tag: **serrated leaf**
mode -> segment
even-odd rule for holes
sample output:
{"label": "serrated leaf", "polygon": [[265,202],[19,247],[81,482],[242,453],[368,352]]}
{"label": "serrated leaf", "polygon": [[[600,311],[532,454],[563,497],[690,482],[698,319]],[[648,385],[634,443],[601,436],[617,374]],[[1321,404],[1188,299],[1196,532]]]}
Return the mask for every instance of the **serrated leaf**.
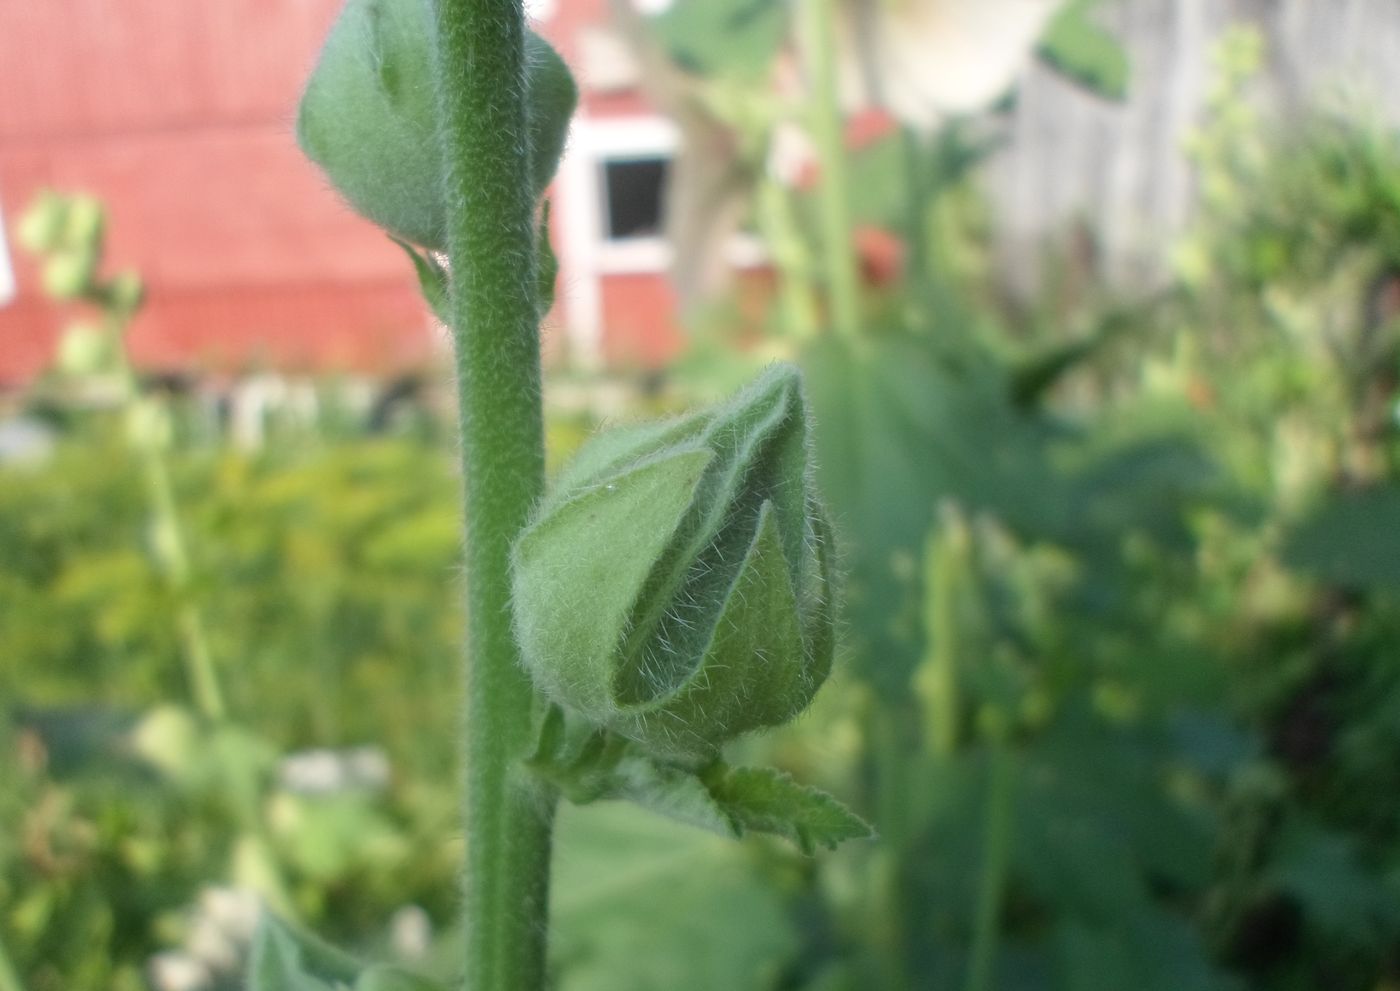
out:
{"label": "serrated leaf", "polygon": [[340,991],[353,985],[359,973],[359,965],[350,957],[305,933],[295,930],[269,913],[264,913],[255,936],[249,966],[248,991]]}
{"label": "serrated leaf", "polygon": [[705,785],[717,804],[739,832],[750,831],[769,833],[789,838],[809,854],[819,845],[832,849],[846,840],[871,838],[874,834],[872,827],[834,797],[818,789],[801,784],[784,772],[767,768],[720,768],[705,775]]}
{"label": "serrated leaf", "polygon": [[450,302],[450,288],[446,268],[429,253],[421,251],[409,243],[391,234],[389,238],[408,255],[414,266],[422,294],[437,319],[443,324],[451,326]]}

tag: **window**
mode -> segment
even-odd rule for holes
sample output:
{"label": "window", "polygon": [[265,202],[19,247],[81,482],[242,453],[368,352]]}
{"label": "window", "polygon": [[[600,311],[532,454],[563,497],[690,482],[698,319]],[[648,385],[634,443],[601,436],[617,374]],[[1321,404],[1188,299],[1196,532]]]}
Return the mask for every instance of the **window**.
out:
{"label": "window", "polygon": [[604,190],[604,237],[610,241],[658,237],[663,235],[663,209],[666,183],[670,166],[670,156],[647,156],[649,157],[603,159],[600,163]]}
{"label": "window", "polygon": [[2,206],[0,206],[0,306],[6,305],[13,299],[16,293],[16,283],[8,247],[7,236],[7,229]]}

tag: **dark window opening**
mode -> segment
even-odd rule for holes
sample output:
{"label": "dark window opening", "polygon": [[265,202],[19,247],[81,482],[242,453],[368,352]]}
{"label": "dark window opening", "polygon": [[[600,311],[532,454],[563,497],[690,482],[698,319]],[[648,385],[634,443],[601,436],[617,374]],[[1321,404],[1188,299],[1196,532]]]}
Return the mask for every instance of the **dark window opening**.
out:
{"label": "dark window opening", "polygon": [[660,236],[662,232],[663,203],[670,163],[667,157],[651,157],[609,161],[603,163],[606,204],[606,238],[616,240]]}

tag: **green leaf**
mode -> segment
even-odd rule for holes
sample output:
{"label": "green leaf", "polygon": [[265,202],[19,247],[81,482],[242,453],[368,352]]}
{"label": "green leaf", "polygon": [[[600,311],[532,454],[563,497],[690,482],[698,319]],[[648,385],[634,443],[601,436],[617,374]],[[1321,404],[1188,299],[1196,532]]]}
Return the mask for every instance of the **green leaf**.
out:
{"label": "green leaf", "polygon": [[451,326],[449,277],[446,268],[434,257],[429,253],[421,251],[402,239],[390,235],[390,239],[408,255],[414,266],[419,281],[421,293],[437,319],[445,325]]}
{"label": "green leaf", "polygon": [[555,875],[551,885],[551,960],[560,991],[769,991],[799,951],[799,941],[782,895],[753,871],[749,853],[731,842],[648,815],[629,805],[609,804],[577,808],[565,806],[558,817],[558,850]]}
{"label": "green leaf", "polygon": [[738,832],[751,831],[769,833],[790,839],[809,855],[817,845],[832,849],[846,840],[871,838],[874,834],[872,827],[834,797],[818,789],[800,784],[784,772],[766,768],[728,768],[721,765],[704,775],[705,784],[716,803]]}
{"label": "green leaf", "polygon": [[365,971],[354,985],[354,991],[445,991],[443,985],[397,967],[380,965],[372,967]]}
{"label": "green leaf", "polygon": [[1336,496],[1295,527],[1285,540],[1283,557],[1292,566],[1311,573],[1321,580],[1353,588],[1400,587],[1400,487],[1380,487],[1367,491]]}
{"label": "green leaf", "polygon": [[681,0],[653,20],[654,28],[673,58],[689,71],[704,75],[758,78],[770,68],[787,35],[787,6],[776,0]]}
{"label": "green leaf", "polygon": [[[433,250],[445,250],[446,206],[443,200],[442,157],[437,135],[432,46],[433,25],[427,0],[348,0],[331,31],[301,101],[297,124],[298,140],[304,152],[325,171],[332,183],[357,211],[397,236]],[[530,31],[526,37],[529,95],[530,178],[537,196],[543,193],[558,165],[578,93],[567,66],[546,42]]]}
{"label": "green leaf", "polygon": [[1040,43],[1039,54],[1049,64],[1067,77],[1101,95],[1114,100],[1122,100],[1126,97],[1130,74],[1130,65],[1125,51],[1116,38],[1093,21],[1090,13],[1100,0],[1071,0],[1050,24]]}
{"label": "green leaf", "polygon": [[254,940],[249,967],[248,991],[340,991],[351,986],[359,974],[359,966],[352,958],[304,933],[297,931],[268,913],[264,913]]}

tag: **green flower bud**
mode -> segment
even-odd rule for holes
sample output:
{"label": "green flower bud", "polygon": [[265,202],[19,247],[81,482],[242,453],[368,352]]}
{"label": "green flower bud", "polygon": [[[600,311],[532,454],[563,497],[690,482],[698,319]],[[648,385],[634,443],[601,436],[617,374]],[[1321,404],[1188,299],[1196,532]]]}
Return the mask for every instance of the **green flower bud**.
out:
{"label": "green flower bud", "polygon": [[99,253],[105,231],[106,220],[104,207],[98,199],[89,195],[75,195],[68,198],[63,234],[63,244],[70,249],[95,255]]}
{"label": "green flower bud", "polygon": [[139,274],[129,271],[117,274],[108,284],[109,298],[113,309],[123,314],[133,314],[139,309],[145,298],[145,286]]}
{"label": "green flower bud", "polygon": [[834,646],[831,532],[813,487],[807,415],[799,374],[791,365],[775,365],[727,403],[673,421],[605,433],[587,444],[557,483],[514,548],[513,589],[516,627],[526,666],[539,688],[555,702],[665,758],[703,760],[713,756],[722,743],[750,730],[784,723],[806,707],[830,671]]}
{"label": "green flower bud", "polygon": [[43,265],[42,282],[45,291],[54,298],[60,300],[73,300],[81,298],[91,290],[97,267],[97,256],[88,250],[65,250],[49,256]]}
{"label": "green flower bud", "polygon": [[[325,171],[331,182],[358,212],[398,237],[438,251],[445,248],[446,214],[441,150],[437,135],[431,37],[432,25],[427,0],[348,0],[330,33],[302,99],[297,123],[298,139],[303,151]],[[564,62],[544,40],[530,32],[526,38],[530,115],[531,178],[536,194],[542,194],[558,164],[577,97],[576,87]]]}
{"label": "green flower bud", "polygon": [[68,208],[67,199],[49,189],[37,196],[20,219],[16,227],[17,241],[33,254],[41,254],[56,250],[61,246]]}
{"label": "green flower bud", "polygon": [[101,326],[82,321],[71,324],[65,331],[61,339],[58,351],[58,368],[68,375],[83,376],[92,375],[105,370],[110,363],[113,351],[110,336]]}

